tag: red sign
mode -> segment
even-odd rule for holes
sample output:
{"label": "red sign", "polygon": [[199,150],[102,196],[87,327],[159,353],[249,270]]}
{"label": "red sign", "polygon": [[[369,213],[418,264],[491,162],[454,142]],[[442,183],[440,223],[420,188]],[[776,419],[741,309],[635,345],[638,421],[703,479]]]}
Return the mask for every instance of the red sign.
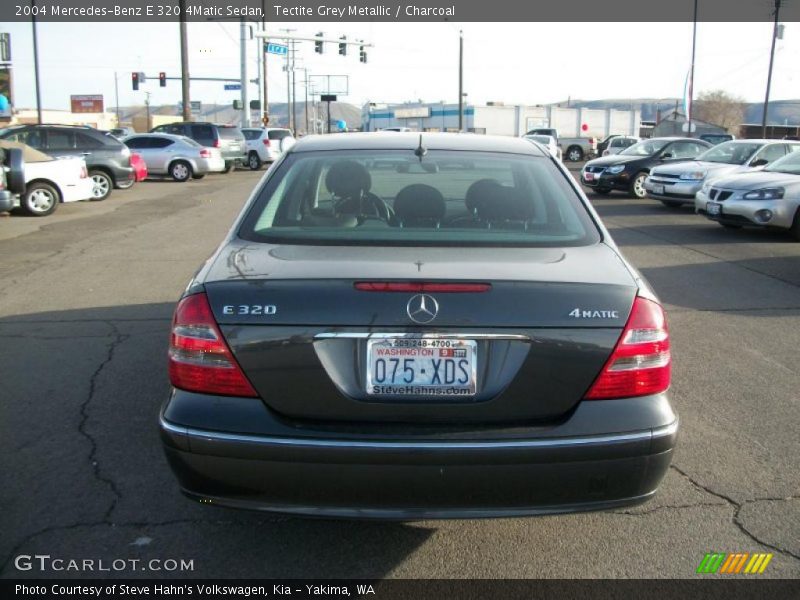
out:
{"label": "red sign", "polygon": [[74,113],[100,113],[104,112],[104,104],[102,95],[71,95],[71,111]]}

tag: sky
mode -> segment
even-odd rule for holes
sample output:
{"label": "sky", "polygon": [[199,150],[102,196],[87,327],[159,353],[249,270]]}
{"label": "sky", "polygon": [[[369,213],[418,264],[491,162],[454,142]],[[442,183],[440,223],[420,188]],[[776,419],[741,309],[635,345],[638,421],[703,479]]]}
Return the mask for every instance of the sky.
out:
{"label": "sky", "polygon": [[[297,66],[304,66],[310,74],[348,74],[349,94],[338,99],[356,104],[411,101],[458,102],[458,29],[464,32],[464,88],[470,103],[541,104],[571,99],[638,98],[680,98],[691,59],[692,23],[360,23],[280,24],[301,36],[324,32],[327,37],[368,40],[368,64],[358,62],[358,48],[350,46],[346,57],[340,57],[334,44],[326,44],[323,56],[313,53],[313,42],[300,42]],[[180,75],[179,34],[178,23],[38,23],[42,102],[44,108],[69,109],[69,94],[104,94],[107,110],[115,106],[115,76],[117,72],[120,105],[143,105],[147,89],[154,105],[173,104],[181,99],[180,81],[169,81],[165,89],[152,79],[137,92],[131,90],[131,71],[142,71],[154,77],[162,70],[169,76]],[[767,77],[772,23],[698,23],[695,93],[719,88],[750,101],[763,101]],[[239,78],[239,23],[188,23],[190,74],[196,76]],[[786,23],[784,39],[777,41],[771,100],[800,98],[800,23]],[[27,23],[0,23],[0,30],[11,33],[16,107],[35,107],[31,24]],[[224,91],[222,83],[192,82],[191,97],[207,105],[230,104],[239,92]],[[270,102],[285,102],[287,86],[282,57],[271,56],[267,64]],[[256,75],[257,41],[250,41],[248,53],[251,77]],[[303,98],[302,73],[298,73],[297,96]],[[267,31],[278,33],[278,24],[271,24]],[[257,86],[251,86],[251,98],[257,98]]]}

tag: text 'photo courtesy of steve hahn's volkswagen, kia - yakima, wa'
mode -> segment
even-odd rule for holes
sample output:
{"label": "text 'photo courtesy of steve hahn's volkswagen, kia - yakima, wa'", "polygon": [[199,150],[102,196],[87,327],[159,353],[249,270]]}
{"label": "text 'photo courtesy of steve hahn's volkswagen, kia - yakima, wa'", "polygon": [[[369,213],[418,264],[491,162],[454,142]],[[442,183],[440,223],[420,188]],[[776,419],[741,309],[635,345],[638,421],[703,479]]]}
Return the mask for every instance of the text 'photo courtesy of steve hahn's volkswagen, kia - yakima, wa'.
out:
{"label": "text 'photo courtesy of steve hahn's volkswagen, kia - yakima, wa'", "polygon": [[307,137],[286,151],[263,178],[218,250],[189,283],[174,312],[168,361],[172,390],[159,418],[166,457],[185,495],[203,503],[319,516],[389,518],[474,517],[524,515],[604,509],[642,503],[654,495],[670,464],[679,423],[667,397],[671,366],[670,339],[664,309],[646,282],[622,255],[568,170],[541,145],[517,138],[440,133],[377,132]]}

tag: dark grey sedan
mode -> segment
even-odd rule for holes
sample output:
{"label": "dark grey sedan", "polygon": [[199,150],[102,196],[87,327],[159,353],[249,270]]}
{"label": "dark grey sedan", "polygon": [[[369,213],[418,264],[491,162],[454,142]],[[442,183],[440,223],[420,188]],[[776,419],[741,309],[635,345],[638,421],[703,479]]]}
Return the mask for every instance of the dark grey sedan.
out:
{"label": "dark grey sedan", "polygon": [[669,466],[679,423],[666,395],[670,382],[670,342],[664,311],[647,284],[622,256],[569,172],[539,146],[520,139],[458,134],[369,133],[306,137],[283,155],[260,183],[223,244],[190,282],[174,313],[168,363],[173,389],[159,418],[166,455],[185,495],[202,503],[310,515],[400,519],[526,515],[605,509],[640,503],[652,497]]}

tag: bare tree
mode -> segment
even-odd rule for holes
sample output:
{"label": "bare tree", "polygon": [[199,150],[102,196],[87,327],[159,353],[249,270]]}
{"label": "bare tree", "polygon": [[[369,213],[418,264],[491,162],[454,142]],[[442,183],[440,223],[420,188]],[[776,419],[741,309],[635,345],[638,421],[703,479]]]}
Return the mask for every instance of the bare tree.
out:
{"label": "bare tree", "polygon": [[715,124],[726,129],[729,133],[738,134],[739,126],[743,123],[745,112],[745,102],[743,98],[732,95],[723,90],[703,91],[695,101],[693,109],[693,117],[703,121]]}

